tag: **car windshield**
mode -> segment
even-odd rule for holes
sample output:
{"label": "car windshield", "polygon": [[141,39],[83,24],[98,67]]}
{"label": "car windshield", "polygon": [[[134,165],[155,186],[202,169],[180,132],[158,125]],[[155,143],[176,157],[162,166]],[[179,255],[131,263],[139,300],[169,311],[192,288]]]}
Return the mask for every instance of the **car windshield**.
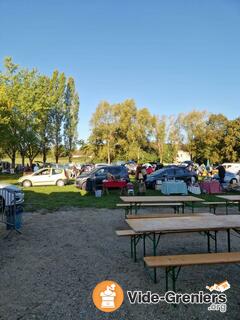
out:
{"label": "car windshield", "polygon": [[82,176],[80,175],[84,175],[88,174],[86,175],[90,174],[94,174],[98,171],[99,171],[100,168],[99,167],[92,170],[89,172],[83,172],[79,175]]}

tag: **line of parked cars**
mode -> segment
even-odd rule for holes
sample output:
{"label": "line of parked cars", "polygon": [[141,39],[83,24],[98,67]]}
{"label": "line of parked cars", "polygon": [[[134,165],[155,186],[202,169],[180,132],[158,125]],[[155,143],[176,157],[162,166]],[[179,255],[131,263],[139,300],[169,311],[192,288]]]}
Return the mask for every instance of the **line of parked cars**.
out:
{"label": "line of parked cars", "polygon": [[[109,165],[104,163],[92,164],[85,164],[78,167],[78,173],[76,176],[75,184],[78,188],[89,191],[93,190],[94,187],[102,185],[103,180],[107,179],[109,175],[113,176],[116,179],[121,179],[130,182],[129,174],[134,174],[136,171],[136,164],[133,160],[126,163],[121,163],[113,165]],[[69,166],[65,165],[51,165],[52,166],[42,168],[32,173],[28,173],[22,176],[18,181],[21,186],[26,187],[36,186],[55,185],[61,187],[69,183],[70,175]],[[146,183],[146,187],[154,189],[158,180],[165,181],[163,180],[170,179],[183,180],[188,184],[191,182],[195,182],[198,180],[198,176],[197,172],[193,170],[189,170],[188,166],[184,165],[176,165],[172,164],[164,167],[158,170],[158,166],[155,166],[155,171],[147,175]],[[16,200],[16,205],[21,205],[24,201],[24,194],[22,190],[16,186],[4,183],[0,183],[0,210],[5,207],[5,205],[13,205],[13,197],[11,196],[6,197],[6,189],[9,190],[9,194],[15,194]],[[240,183],[240,164],[225,163],[224,165],[226,170],[225,179],[226,184]],[[214,174],[213,178],[219,180],[218,174]],[[152,165],[148,163],[147,166]]]}

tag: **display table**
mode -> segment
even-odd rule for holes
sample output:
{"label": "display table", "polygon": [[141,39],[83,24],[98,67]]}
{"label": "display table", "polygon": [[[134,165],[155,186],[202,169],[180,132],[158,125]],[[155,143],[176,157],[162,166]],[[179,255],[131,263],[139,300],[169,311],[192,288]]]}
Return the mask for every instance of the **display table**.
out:
{"label": "display table", "polygon": [[161,188],[161,192],[166,195],[175,194],[180,194],[187,195],[188,193],[187,186],[185,182],[183,181],[164,181],[162,184]]}
{"label": "display table", "polygon": [[103,183],[103,195],[104,193],[108,194],[109,193],[109,189],[113,189],[116,188],[120,189],[120,193],[121,195],[124,194],[125,189],[126,191],[127,182],[122,180],[104,180]]}
{"label": "display table", "polygon": [[216,180],[209,180],[207,181],[202,181],[200,184],[201,190],[206,193],[210,194],[221,193],[222,191],[222,189],[220,183]]}

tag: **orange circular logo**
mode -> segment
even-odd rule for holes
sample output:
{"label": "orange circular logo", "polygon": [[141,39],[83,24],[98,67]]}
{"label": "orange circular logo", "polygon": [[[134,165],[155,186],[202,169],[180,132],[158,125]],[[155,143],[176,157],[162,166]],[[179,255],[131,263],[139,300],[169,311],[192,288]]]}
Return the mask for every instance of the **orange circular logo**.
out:
{"label": "orange circular logo", "polygon": [[94,288],[92,296],[93,301],[95,305],[100,311],[107,312],[112,312],[118,309],[119,309],[123,302],[124,298],[124,294],[122,289],[116,282],[109,280],[110,281],[105,281],[101,282]]}

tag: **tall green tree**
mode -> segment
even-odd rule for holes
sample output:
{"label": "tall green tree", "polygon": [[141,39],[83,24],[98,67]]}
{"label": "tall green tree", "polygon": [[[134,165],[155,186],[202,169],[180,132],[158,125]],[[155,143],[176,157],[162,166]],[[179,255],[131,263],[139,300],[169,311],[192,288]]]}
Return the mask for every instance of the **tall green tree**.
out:
{"label": "tall green tree", "polygon": [[166,122],[166,118],[167,117],[163,116],[161,118],[158,116],[153,116],[153,134],[156,145],[158,156],[160,163],[163,163],[164,153],[166,141],[167,132],[166,131],[167,124]]}
{"label": "tall green tree", "polygon": [[178,152],[180,149],[183,143],[183,138],[181,132],[181,125],[178,117],[171,115],[168,120],[167,131],[167,144],[165,148],[166,149],[166,153],[164,159],[167,162],[175,162]]}
{"label": "tall green tree", "polygon": [[40,142],[40,148],[42,156],[43,163],[46,163],[47,159],[48,152],[50,151],[52,138],[51,133],[52,126],[50,113],[51,111],[53,101],[51,94],[52,94],[51,85],[51,80],[48,76],[40,75],[38,81],[38,85],[36,89],[36,95],[39,107],[38,108],[38,115],[39,122],[38,131]]}
{"label": "tall green tree", "polygon": [[65,94],[66,78],[64,73],[59,73],[56,69],[53,74],[50,80],[50,95],[49,99],[50,103],[50,110],[49,114],[50,122],[50,133],[53,149],[54,154],[56,163],[58,163],[61,152],[62,145],[63,141],[63,130],[65,113],[66,109],[65,100]]}
{"label": "tall green tree", "polygon": [[229,121],[228,122],[226,132],[224,138],[224,144],[222,148],[222,150],[223,156],[225,161],[233,162],[238,161],[240,161],[240,116],[239,118]]}
{"label": "tall green tree", "polygon": [[228,123],[228,119],[224,115],[220,114],[210,114],[209,118],[206,123],[206,129],[203,135],[198,136],[197,147],[198,152],[199,162],[206,162],[209,160],[210,163],[217,163],[222,162],[224,157],[223,152],[224,141],[224,137],[226,133]]}
{"label": "tall green tree", "polygon": [[192,160],[195,160],[196,157],[198,152],[196,143],[195,142],[197,137],[202,136],[204,135],[205,131],[206,122],[208,118],[208,113],[204,111],[200,111],[194,110],[186,114],[183,114],[183,113],[179,115],[179,122],[181,125],[185,139],[185,143],[187,150],[189,153]]}
{"label": "tall green tree", "polygon": [[7,57],[4,61],[4,65],[5,69],[0,75],[0,81],[1,91],[3,94],[0,99],[1,111],[1,122],[2,122],[0,131],[1,137],[1,147],[4,153],[8,155],[11,160],[11,164],[13,169],[15,166],[16,156],[18,148],[18,137],[17,132],[19,125],[19,111],[17,107],[17,99],[20,87],[21,81],[20,75],[18,71],[18,65],[14,64],[11,58]]}
{"label": "tall green tree", "polygon": [[72,161],[72,155],[77,143],[77,136],[78,138],[77,131],[78,118],[79,108],[79,98],[77,93],[76,92],[75,86],[74,79],[70,77],[67,82],[66,88],[65,99],[65,103],[66,107],[64,123],[64,133],[65,149],[66,149],[70,164]]}
{"label": "tall green tree", "polygon": [[102,159],[106,159],[109,164],[110,164],[115,155],[116,131],[116,125],[114,113],[114,108],[107,102],[103,100],[98,106],[95,112],[92,117],[90,122],[92,129],[92,133],[90,137],[90,140],[94,147],[97,152]]}

